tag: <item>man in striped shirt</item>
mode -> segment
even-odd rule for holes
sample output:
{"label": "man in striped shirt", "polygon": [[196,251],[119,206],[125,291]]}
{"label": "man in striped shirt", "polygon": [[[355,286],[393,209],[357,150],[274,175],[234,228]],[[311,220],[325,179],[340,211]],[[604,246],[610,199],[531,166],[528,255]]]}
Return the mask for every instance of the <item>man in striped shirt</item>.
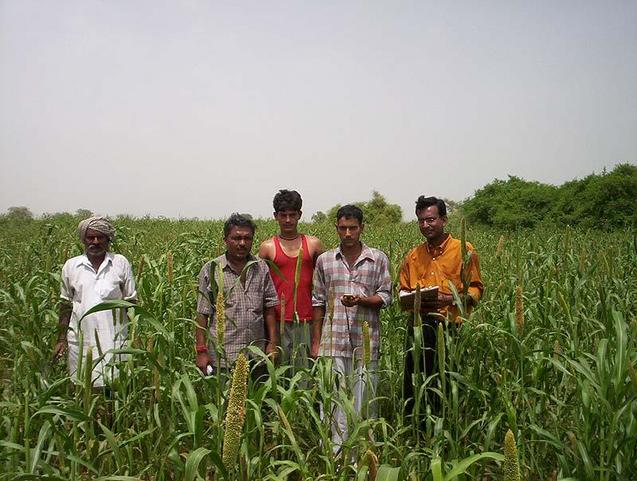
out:
{"label": "man in striped shirt", "polygon": [[[249,216],[235,213],[224,223],[224,242],[226,246],[226,252],[212,261],[207,262],[201,270],[198,278],[199,288],[196,323],[196,365],[206,375],[211,365],[227,369],[248,346],[256,346],[269,355],[275,356],[277,351],[277,337],[275,307],[279,301],[266,263],[252,256],[251,251],[256,226]],[[212,292],[212,278],[218,287],[220,279],[223,279],[223,293],[224,327],[223,346],[215,346],[217,335],[217,301]],[[261,378],[267,371],[261,363],[252,370],[252,376],[254,380]],[[217,351],[224,356],[217,360]]]}
{"label": "man in striped shirt", "polygon": [[[376,368],[379,355],[380,331],[380,309],[391,303],[391,280],[388,257],[381,251],[367,246],[359,240],[364,229],[363,212],[355,205],[345,205],[338,210],[336,227],[340,240],[339,247],[324,253],[318,257],[314,272],[312,301],[313,315],[311,357],[323,356],[331,358],[341,386],[351,385],[356,412],[360,413],[364,401],[372,401],[376,383]],[[336,451],[347,437],[347,426],[345,413],[338,405],[333,415],[332,435]],[[363,335],[363,324],[366,320],[369,326],[369,362],[365,365],[365,349]],[[371,387],[371,392],[367,392],[366,386]]]}

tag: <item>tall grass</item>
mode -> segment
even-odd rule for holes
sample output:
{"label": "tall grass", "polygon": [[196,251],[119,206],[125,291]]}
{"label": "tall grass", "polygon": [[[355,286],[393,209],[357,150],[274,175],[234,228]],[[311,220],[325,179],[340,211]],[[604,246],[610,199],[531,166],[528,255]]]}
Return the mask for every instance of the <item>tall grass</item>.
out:
{"label": "tall grass", "polygon": [[[634,233],[574,230],[501,232],[467,229],[466,238],[478,249],[486,288],[484,299],[459,331],[447,330],[438,338],[446,355],[439,360],[439,371],[427,380],[418,373],[422,393],[440,397],[440,414],[425,411],[423,426],[403,417],[402,374],[407,318],[395,304],[382,311],[382,341],[375,418],[357,416],[352,409],[350,392],[334,390],[334,374],[328,359],[321,359],[308,369],[273,364],[265,355],[255,353],[266,365],[270,376],[264,383],[248,385],[244,424],[234,465],[226,466],[222,460],[224,431],[231,385],[226,372],[203,377],[194,364],[194,318],[197,288],[196,277],[202,264],[222,251],[222,225],[218,222],[129,219],[118,223],[118,239],[113,249],[127,256],[134,266],[140,305],[130,310],[129,343],[119,352],[128,356],[110,390],[94,390],[85,374],[71,381],[63,364],[51,366],[50,355],[56,336],[59,273],[64,260],[82,251],[74,236],[74,225],[36,221],[22,225],[2,224],[0,230],[0,479],[248,479],[369,479],[373,469],[377,479],[503,479],[502,448],[508,429],[516,441],[521,479],[637,479],[637,448],[637,246]],[[389,253],[394,277],[405,253],[421,239],[415,224],[396,229],[368,226],[364,241]],[[337,403],[353,423],[341,454],[333,456],[329,416],[324,416]],[[334,231],[309,225],[304,228],[331,246],[338,242]],[[255,244],[276,232],[275,222],[261,222]]]}

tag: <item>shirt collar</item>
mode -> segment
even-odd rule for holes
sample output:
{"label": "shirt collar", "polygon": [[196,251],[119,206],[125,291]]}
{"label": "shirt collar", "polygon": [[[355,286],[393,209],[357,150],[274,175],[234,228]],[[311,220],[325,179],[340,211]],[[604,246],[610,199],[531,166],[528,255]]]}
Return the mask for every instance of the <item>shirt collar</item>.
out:
{"label": "shirt collar", "polygon": [[451,234],[447,234],[447,236],[443,243],[438,246],[429,246],[427,242],[425,242],[426,247],[428,251],[432,256],[436,257],[442,255],[445,251],[449,245],[450,241],[452,240],[452,236]]}
{"label": "shirt collar", "polygon": [[[360,254],[356,262],[366,259],[370,259],[371,261],[375,261],[376,259],[374,255],[372,250],[365,243],[361,242],[362,249]],[[339,246],[335,250],[335,259],[344,258],[344,256],[342,252],[339,243]]]}
{"label": "shirt collar", "polygon": [[[112,264],[113,262],[113,253],[106,251],[104,261],[102,262],[97,270],[98,275],[109,263]],[[86,254],[82,254],[76,267],[82,266],[86,266],[94,269],[91,263]]]}
{"label": "shirt collar", "polygon": [[[77,265],[79,266],[82,265],[86,265],[92,267],[92,265],[86,254],[82,254],[84,255],[81,255],[79,261]],[[112,263],[113,259],[113,255],[112,253],[107,251],[105,254],[105,258],[103,264],[104,262],[108,263],[108,262]]]}
{"label": "shirt collar", "polygon": [[[216,259],[217,263],[222,270],[226,270],[227,269],[232,270],[232,268],[229,263],[226,256],[226,252]],[[256,260],[256,259],[255,255],[249,254],[247,262],[250,262]]]}

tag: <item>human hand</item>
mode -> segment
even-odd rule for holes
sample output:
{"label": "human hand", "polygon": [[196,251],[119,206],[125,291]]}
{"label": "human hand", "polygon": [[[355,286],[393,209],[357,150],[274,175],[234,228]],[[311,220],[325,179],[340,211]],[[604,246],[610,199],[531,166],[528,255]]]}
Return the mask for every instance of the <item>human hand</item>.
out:
{"label": "human hand", "polygon": [[454,297],[450,294],[439,293],[438,294],[438,298],[434,300],[427,300],[422,302],[421,306],[421,310],[428,312],[449,306],[454,303]]}
{"label": "human hand", "polygon": [[265,351],[267,355],[273,363],[275,363],[278,357],[279,352],[276,343],[272,342],[268,342],[266,345]]}
{"label": "human hand", "polygon": [[310,348],[310,357],[315,360],[318,358],[319,352],[320,343],[316,343],[312,342]]}
{"label": "human hand", "polygon": [[346,294],[342,296],[341,297],[341,303],[346,307],[352,307],[357,305],[360,303],[361,297],[358,295]]}
{"label": "human hand", "polygon": [[438,296],[438,302],[437,300],[438,307],[444,307],[449,306],[454,304],[454,299],[453,295],[449,294],[439,293]]}
{"label": "human hand", "polygon": [[66,339],[62,339],[64,340],[58,340],[53,350],[52,363],[57,363],[63,356],[67,350],[68,348],[68,344]]}
{"label": "human hand", "polygon": [[211,358],[208,352],[203,352],[201,353],[197,353],[196,360],[196,365],[201,371],[204,375],[209,375],[208,369],[211,363]]}

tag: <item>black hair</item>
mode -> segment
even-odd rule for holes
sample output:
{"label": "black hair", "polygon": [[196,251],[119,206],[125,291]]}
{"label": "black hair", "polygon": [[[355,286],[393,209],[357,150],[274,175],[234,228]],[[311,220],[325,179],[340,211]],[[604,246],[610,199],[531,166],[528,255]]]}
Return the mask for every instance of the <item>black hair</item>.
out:
{"label": "black hair", "polygon": [[287,210],[300,211],[302,207],[302,199],[300,195],[297,191],[293,190],[282,189],[274,196],[273,203],[274,211],[279,212]]}
{"label": "black hair", "polygon": [[249,214],[244,214],[234,213],[224,222],[224,239],[228,236],[233,226],[242,227],[249,227],[254,235],[256,229],[256,225]]}
{"label": "black hair", "polygon": [[446,216],[447,212],[445,203],[442,199],[435,197],[426,197],[422,195],[417,198],[416,204],[416,215],[418,212],[431,206],[437,206],[438,212],[440,217]]}
{"label": "black hair", "polygon": [[336,222],[343,217],[348,218],[355,218],[358,220],[359,224],[363,224],[363,212],[358,206],[349,204],[339,208],[336,215]]}

